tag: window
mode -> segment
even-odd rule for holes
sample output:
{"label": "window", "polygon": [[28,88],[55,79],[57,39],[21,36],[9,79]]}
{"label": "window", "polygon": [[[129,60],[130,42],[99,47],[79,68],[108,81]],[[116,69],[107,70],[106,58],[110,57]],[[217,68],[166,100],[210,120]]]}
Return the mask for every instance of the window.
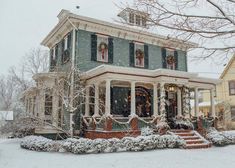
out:
{"label": "window", "polygon": [[136,15],[136,25],[141,25],[141,19],[140,15]]}
{"label": "window", "polygon": [[167,49],[166,54],[167,54],[166,59],[166,64],[167,62],[166,66],[168,66],[166,68],[168,69],[175,70],[176,68],[175,64],[176,66],[176,61],[174,55],[174,50]]}
{"label": "window", "polygon": [[135,43],[135,66],[138,67],[144,67],[144,44],[140,43]]}
{"label": "window", "polygon": [[231,120],[234,121],[235,121],[235,106],[232,106],[231,109]]}
{"label": "window", "polygon": [[133,18],[135,18],[135,14],[133,13],[129,13],[129,23],[133,24],[135,19]]}
{"label": "window", "polygon": [[229,95],[235,95],[235,81],[229,81]]}
{"label": "window", "polygon": [[50,89],[46,89],[45,92],[45,105],[44,114],[47,116],[51,116],[52,114],[52,98],[53,100],[52,94],[52,90]]}
{"label": "window", "polygon": [[108,36],[98,35],[97,36],[97,61],[104,62],[108,62]]}
{"label": "window", "polygon": [[147,21],[146,17],[142,16],[142,26],[145,27],[146,27],[146,19]]}

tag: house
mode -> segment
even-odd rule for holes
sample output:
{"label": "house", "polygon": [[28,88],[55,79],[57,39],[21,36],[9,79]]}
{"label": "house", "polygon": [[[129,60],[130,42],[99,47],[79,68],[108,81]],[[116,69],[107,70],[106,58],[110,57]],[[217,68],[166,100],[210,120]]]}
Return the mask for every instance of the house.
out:
{"label": "house", "polygon": [[[219,120],[221,120],[223,125],[225,129],[235,129],[235,56],[233,56],[228,63],[219,78],[222,82],[216,85],[216,113],[218,114]],[[208,92],[204,92],[202,93],[203,101],[206,102],[210,99],[209,98]],[[209,104],[207,104],[207,105],[199,107],[201,111],[205,112],[209,110]]]}
{"label": "house", "polygon": [[13,116],[13,111],[0,111],[0,126],[2,126],[7,122],[13,121],[14,117]]}
{"label": "house", "polygon": [[[28,110],[33,115],[39,117],[55,126],[64,127],[65,125],[69,129],[75,128],[75,133],[82,129],[85,137],[95,138],[96,137],[120,137],[130,134],[136,135],[140,133],[140,128],[152,123],[153,125],[157,117],[162,116],[170,123],[178,116],[190,116],[190,92],[194,92],[195,105],[196,109],[194,115],[196,118],[199,113],[199,98],[198,96],[199,90],[208,90],[211,95],[211,117],[215,117],[214,93],[215,87],[220,81],[215,79],[201,77],[194,73],[187,72],[187,50],[195,46],[196,44],[155,34],[149,31],[146,23],[148,15],[127,8],[118,15],[129,24],[125,26],[74,14],[66,10],[62,10],[58,16],[59,22],[49,33],[44,39],[41,44],[50,49],[50,72],[36,74],[33,78],[36,83],[36,87],[28,90],[24,93],[24,100]],[[81,77],[82,83],[86,89],[84,101],[84,105],[76,110],[82,115],[69,114],[65,107],[64,96],[58,95],[58,90],[55,86],[58,80],[66,76],[69,67],[77,69],[82,73]]]}

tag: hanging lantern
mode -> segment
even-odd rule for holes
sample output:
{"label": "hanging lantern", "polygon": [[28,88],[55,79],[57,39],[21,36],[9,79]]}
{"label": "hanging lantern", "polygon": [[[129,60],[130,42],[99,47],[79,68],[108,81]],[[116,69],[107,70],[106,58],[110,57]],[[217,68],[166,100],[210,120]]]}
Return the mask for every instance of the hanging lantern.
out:
{"label": "hanging lantern", "polygon": [[168,85],[167,90],[170,92],[175,92],[176,90],[176,86],[174,85]]}

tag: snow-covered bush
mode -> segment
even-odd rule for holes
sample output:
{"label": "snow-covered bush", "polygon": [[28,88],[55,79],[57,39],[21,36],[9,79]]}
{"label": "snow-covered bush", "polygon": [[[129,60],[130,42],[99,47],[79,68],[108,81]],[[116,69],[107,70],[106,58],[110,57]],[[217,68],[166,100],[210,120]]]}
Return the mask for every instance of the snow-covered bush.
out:
{"label": "snow-covered bush", "polygon": [[21,141],[20,146],[23,148],[32,150],[37,151],[59,151],[61,147],[61,145],[59,141],[53,141],[44,137],[40,136],[28,136],[26,137]]}
{"label": "snow-covered bush", "polygon": [[153,129],[149,127],[143,127],[141,130],[141,135],[143,136],[147,136],[155,134],[154,133]]}
{"label": "snow-covered bush", "polygon": [[156,127],[156,131],[160,134],[162,135],[166,133],[170,128],[170,127],[167,122],[163,120],[164,121],[161,120],[157,123]]}
{"label": "snow-covered bush", "polygon": [[194,127],[192,123],[187,119],[182,118],[178,118],[174,120],[175,128],[182,129],[194,129]]}
{"label": "snow-covered bush", "polygon": [[41,151],[51,151],[66,152],[70,152],[76,154],[100,153],[114,152],[125,151],[141,151],[157,149],[168,148],[179,148],[185,146],[185,141],[174,135],[162,135],[164,136],[156,135],[148,135],[150,136],[127,137],[120,139],[113,138],[111,139],[97,139],[93,140],[84,138],[77,139],[71,138],[65,140],[59,141],[55,141],[42,137],[33,136],[25,137],[20,144],[22,148],[25,148],[30,150]]}
{"label": "snow-covered bush", "polygon": [[218,132],[216,129],[212,128],[210,130],[209,128],[207,135],[206,135],[208,140],[209,140],[216,146],[223,146],[231,144],[235,144],[235,133],[234,131],[230,131]]}

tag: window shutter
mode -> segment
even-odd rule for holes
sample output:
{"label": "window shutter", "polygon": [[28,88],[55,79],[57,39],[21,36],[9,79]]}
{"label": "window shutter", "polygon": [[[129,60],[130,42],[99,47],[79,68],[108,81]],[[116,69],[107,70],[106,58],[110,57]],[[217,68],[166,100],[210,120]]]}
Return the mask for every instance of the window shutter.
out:
{"label": "window shutter", "polygon": [[93,34],[91,36],[91,60],[93,61],[97,61],[97,35]]}
{"label": "window shutter", "polygon": [[178,70],[178,53],[175,49],[174,53],[175,63],[175,70]]}
{"label": "window shutter", "polygon": [[113,38],[108,38],[108,61],[109,63],[113,63]]}
{"label": "window shutter", "polygon": [[166,60],[166,49],[164,48],[161,49],[162,55],[162,68],[166,68],[167,67]]}
{"label": "window shutter", "polygon": [[56,44],[55,49],[55,59],[57,62],[58,56],[58,44]]}
{"label": "window shutter", "polygon": [[68,32],[67,41],[67,47],[69,50],[70,52],[71,50],[72,46],[71,43],[71,38],[72,40],[71,36],[72,38],[71,33],[72,35],[71,31],[69,34]]}
{"label": "window shutter", "polygon": [[144,66],[147,70],[149,67],[149,58],[148,49],[148,45],[144,45]]}
{"label": "window shutter", "polygon": [[64,60],[64,39],[62,39],[61,44],[61,64],[63,64]]}
{"label": "window shutter", "polygon": [[134,67],[134,43],[131,42],[129,45],[129,65],[132,67]]}

